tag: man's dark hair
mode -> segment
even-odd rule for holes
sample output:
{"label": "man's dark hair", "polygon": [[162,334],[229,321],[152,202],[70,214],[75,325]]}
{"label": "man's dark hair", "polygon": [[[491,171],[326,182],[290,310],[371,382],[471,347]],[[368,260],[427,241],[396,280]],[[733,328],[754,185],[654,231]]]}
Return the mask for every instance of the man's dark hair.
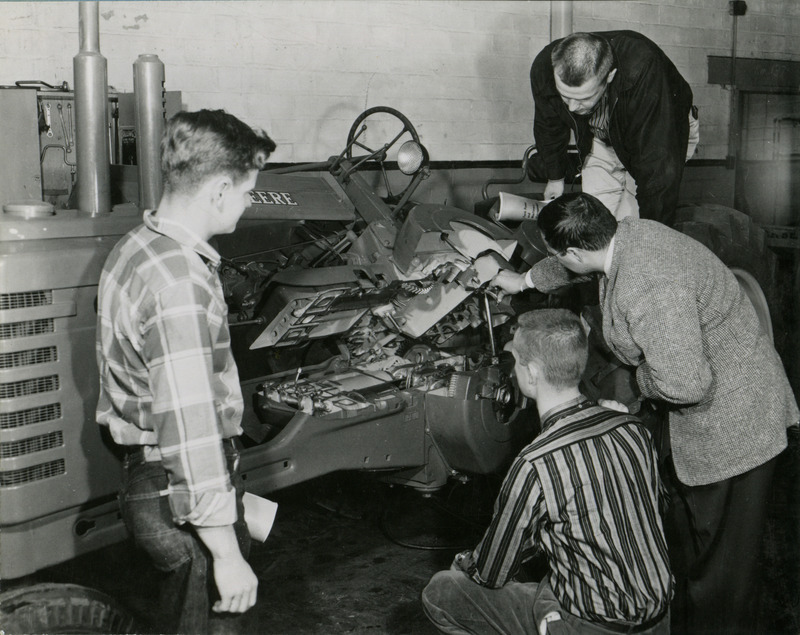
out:
{"label": "man's dark hair", "polygon": [[537,224],[546,243],[555,251],[563,253],[570,247],[583,249],[589,251],[596,251],[605,247],[609,244],[617,229],[617,221],[611,212],[595,197],[586,193],[578,192],[565,194],[555,199],[543,207],[537,218]]}
{"label": "man's dark hair", "polygon": [[571,311],[563,309],[542,309],[526,312],[519,317],[513,345],[517,356],[522,363],[536,362],[540,368],[545,380],[552,386],[562,389],[578,386],[587,364],[588,356],[587,336],[579,317]]}
{"label": "man's dark hair", "polygon": [[605,79],[612,69],[614,60],[613,52],[609,43],[605,38],[591,33],[574,33],[560,40],[554,47],[551,53],[551,60],[554,71],[562,82],[568,86],[576,87],[581,86],[592,78]]}
{"label": "man's dark hair", "polygon": [[202,110],[194,112],[182,111],[173,116],[167,123],[161,143],[161,162],[164,190],[168,192],[189,192],[210,176],[223,174],[231,177],[235,183],[239,183],[253,170],[261,170],[276,147],[275,143],[265,132],[254,129],[223,110]]}

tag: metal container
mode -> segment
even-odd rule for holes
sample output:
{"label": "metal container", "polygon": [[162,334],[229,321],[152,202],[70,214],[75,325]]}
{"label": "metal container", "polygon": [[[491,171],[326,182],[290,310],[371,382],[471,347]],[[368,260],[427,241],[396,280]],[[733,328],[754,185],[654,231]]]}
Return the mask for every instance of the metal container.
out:
{"label": "metal container", "polygon": [[166,121],[166,94],[164,88],[165,77],[164,66],[156,54],[141,54],[133,64],[133,71],[135,103],[136,137],[136,150],[139,180],[139,206],[143,209],[155,209],[159,203],[162,191],[162,179],[160,163],[160,144]]}
{"label": "metal container", "polygon": [[110,156],[108,132],[108,106],[107,61],[99,52],[99,10],[97,2],[79,2],[79,31],[80,51],[73,59],[75,94],[76,126],[77,188],[78,211],[94,216],[109,213],[111,209],[110,184]]}

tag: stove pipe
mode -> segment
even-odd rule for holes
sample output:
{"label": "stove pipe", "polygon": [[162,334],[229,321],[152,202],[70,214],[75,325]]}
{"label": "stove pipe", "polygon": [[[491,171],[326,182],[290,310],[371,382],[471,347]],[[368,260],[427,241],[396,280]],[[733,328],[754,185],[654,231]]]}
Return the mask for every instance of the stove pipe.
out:
{"label": "stove pipe", "polygon": [[80,51],[73,59],[75,95],[77,181],[77,206],[79,211],[94,216],[111,212],[110,181],[110,154],[109,147],[107,65],[106,59],[99,52],[99,8],[97,2],[81,1],[79,5],[79,35]]}

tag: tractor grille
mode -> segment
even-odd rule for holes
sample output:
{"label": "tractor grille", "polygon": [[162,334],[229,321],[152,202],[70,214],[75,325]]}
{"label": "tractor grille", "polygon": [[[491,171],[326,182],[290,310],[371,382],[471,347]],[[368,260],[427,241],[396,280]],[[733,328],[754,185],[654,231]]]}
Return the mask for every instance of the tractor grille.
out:
{"label": "tractor grille", "polygon": [[66,474],[65,463],[63,459],[53,461],[17,470],[0,472],[0,487],[7,487],[35,481],[42,480],[56,476]]}
{"label": "tractor grille", "polygon": [[[23,350],[14,350],[0,353],[0,370],[5,381],[0,382],[0,400],[6,401],[5,412],[0,412],[0,430],[12,430],[49,422],[60,426],[63,414],[59,397],[54,395],[43,405],[34,405],[36,401],[42,401],[42,395],[58,392],[62,384],[59,375],[51,373],[52,367],[43,367],[38,377],[29,377],[37,366],[58,363],[59,357],[55,331],[55,317],[20,320],[18,316],[15,321],[0,324],[0,341],[40,336],[39,346]],[[38,453],[66,447],[64,429],[53,430],[51,424],[49,430],[31,429],[30,437],[0,442],[0,461],[8,461],[4,467],[11,467],[10,461],[30,456],[35,462]],[[0,470],[0,489],[66,474],[66,466],[64,458],[42,462],[17,469]],[[0,293],[0,311],[15,311],[23,317],[30,310],[32,318],[39,308],[53,304],[53,290]],[[8,408],[17,399],[21,400],[20,409],[12,410]],[[17,372],[27,368],[23,376]],[[6,348],[20,348],[16,345]]]}
{"label": "tractor grille", "polygon": [[63,433],[60,431],[54,432],[13,442],[4,443],[0,443],[0,458],[11,458],[23,456],[50,449],[64,446]]}
{"label": "tractor grille", "polygon": [[59,386],[59,378],[57,374],[48,376],[13,382],[5,383],[0,384],[0,399],[6,399],[34,395],[58,390]]}
{"label": "tractor grille", "polygon": [[53,362],[57,361],[57,348],[53,346],[34,349],[0,354],[0,369],[5,369]]}
{"label": "tractor grille", "polygon": [[25,337],[30,337],[54,332],[54,320],[50,318],[39,319],[21,322],[9,323],[0,325],[0,340],[4,340]]}
{"label": "tractor grille", "polygon": [[62,415],[61,404],[58,403],[51,404],[29,409],[14,412],[0,413],[0,430],[17,428],[25,426],[59,419]]}
{"label": "tractor grille", "polygon": [[53,297],[51,289],[44,291],[36,291],[13,293],[6,293],[0,294],[0,310],[5,310],[36,307],[53,304]]}

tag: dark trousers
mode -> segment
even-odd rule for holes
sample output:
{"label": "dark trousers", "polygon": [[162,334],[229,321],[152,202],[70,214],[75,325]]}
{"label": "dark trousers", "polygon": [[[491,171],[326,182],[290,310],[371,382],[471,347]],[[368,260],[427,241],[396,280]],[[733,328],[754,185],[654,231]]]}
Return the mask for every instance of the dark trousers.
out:
{"label": "dark trousers", "polygon": [[676,585],[676,594],[671,607],[673,635],[750,634],[754,632],[757,601],[761,578],[758,567],[767,510],[767,505],[777,458],[741,475],[708,485],[691,487],[678,482],[670,456],[668,463],[671,502],[664,521]]}
{"label": "dark trousers", "polygon": [[[154,565],[162,574],[160,590],[160,611],[155,624],[157,632],[196,634],[209,632],[210,607],[216,600],[210,554],[189,525],[177,526],[172,519],[172,513],[166,493],[168,482],[167,475],[161,462],[145,462],[140,452],[126,456],[123,466],[123,478],[120,493],[120,506],[124,522],[136,543],[149,557]],[[225,449],[229,472],[237,494],[238,519],[235,528],[240,550],[245,557],[249,555],[250,539],[244,519],[242,500],[244,486],[238,471],[239,453],[231,444],[225,443]]]}

